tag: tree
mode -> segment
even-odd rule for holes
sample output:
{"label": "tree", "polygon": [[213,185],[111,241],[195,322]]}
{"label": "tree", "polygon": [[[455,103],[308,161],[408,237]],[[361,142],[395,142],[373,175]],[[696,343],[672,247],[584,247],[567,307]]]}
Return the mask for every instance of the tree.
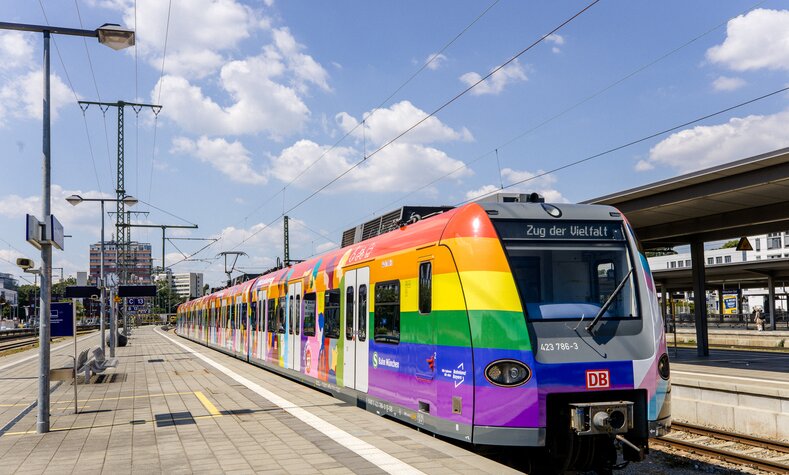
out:
{"label": "tree", "polygon": [[654,257],[668,255],[675,255],[678,253],[674,249],[670,248],[658,248],[654,249],[645,251],[646,257]]}
{"label": "tree", "polygon": [[187,300],[183,297],[179,296],[171,289],[166,280],[157,281],[157,295],[154,304],[153,313],[157,314],[174,313],[180,304]]}
{"label": "tree", "polygon": [[720,249],[736,248],[737,244],[739,243],[739,239],[736,239],[728,241],[721,246]]}

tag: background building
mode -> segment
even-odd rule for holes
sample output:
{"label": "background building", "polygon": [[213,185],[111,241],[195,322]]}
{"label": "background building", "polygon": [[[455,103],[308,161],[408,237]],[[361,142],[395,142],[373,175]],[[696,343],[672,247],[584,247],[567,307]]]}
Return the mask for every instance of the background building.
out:
{"label": "background building", "polygon": [[[714,249],[705,249],[704,254],[706,267],[729,264],[783,258],[789,258],[789,231],[785,231],[751,236],[747,237],[754,250],[750,251],[738,251],[733,247],[722,247]],[[648,259],[651,270],[692,268],[691,254],[689,251],[650,257]],[[767,289],[753,288],[740,290],[741,301],[738,308],[739,312],[746,313],[757,307],[763,309],[768,307],[766,301]],[[717,291],[707,291],[707,298],[708,307],[712,313],[720,313],[721,299]],[[775,303],[776,309],[786,311],[787,300],[779,295]],[[785,289],[782,284],[780,294],[786,294]],[[690,292],[685,292],[686,298],[690,302]],[[731,284],[736,288],[736,281]]]}
{"label": "background building", "polygon": [[[128,283],[150,284],[152,281],[152,268],[151,245],[150,243],[133,242],[130,243],[129,251],[126,256],[126,267],[129,276]],[[104,246],[104,269],[105,275],[111,273],[120,274],[119,270],[117,266],[117,246],[115,241],[107,241]],[[100,275],[100,243],[95,243],[90,246],[90,250],[89,273],[91,282],[96,284]]]}
{"label": "background building", "polygon": [[202,296],[203,292],[204,281],[202,273],[183,273],[173,274],[168,268],[167,272],[158,274],[155,277],[157,282],[162,281],[166,281],[168,286],[174,293],[180,297],[190,299]]}

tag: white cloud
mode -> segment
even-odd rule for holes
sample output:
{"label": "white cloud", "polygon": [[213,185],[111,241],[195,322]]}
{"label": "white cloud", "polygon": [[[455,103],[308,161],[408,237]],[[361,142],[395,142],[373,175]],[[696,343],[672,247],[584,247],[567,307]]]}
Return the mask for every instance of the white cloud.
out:
{"label": "white cloud", "polygon": [[[163,117],[170,118],[187,131],[198,134],[226,134],[235,135],[268,132],[271,137],[277,139],[301,130],[309,116],[309,110],[293,89],[271,81],[266,75],[267,66],[264,58],[258,57],[242,61],[233,61],[222,68],[221,85],[234,100],[232,105],[224,107],[205,94],[199,86],[192,85],[182,77],[166,76],[161,79],[162,89],[162,102],[168,106]],[[151,98],[156,96],[155,87]]]}
{"label": "white cloud", "polygon": [[[674,133],[650,149],[649,165],[666,165],[683,172],[701,169],[784,147],[789,144],[786,132],[789,127],[789,110],[771,115],[753,115],[742,118],[732,118],[727,123],[710,126],[700,126]],[[641,170],[646,169],[646,165],[641,164]]]}
{"label": "white cloud", "polygon": [[485,185],[477,189],[466,192],[466,199],[471,200],[477,199],[487,195],[496,193],[500,190],[505,193],[529,193],[536,192],[543,196],[546,202],[565,202],[567,201],[559,191],[554,188],[557,179],[551,174],[543,175],[544,171],[540,170],[533,172],[516,170],[509,168],[505,168],[501,170],[502,179],[505,185],[518,182],[524,182],[517,185],[501,190],[499,186],[491,185]]}
{"label": "white cloud", "polygon": [[789,10],[756,9],[743,16],[739,16],[730,20],[727,26],[727,36],[723,43],[709,49],[705,55],[711,62],[721,64],[733,70],[742,71],[762,69],[783,70],[789,70]]}
{"label": "white cloud", "polygon": [[[381,145],[394,138],[412,125],[425,118],[428,114],[408,101],[402,101],[388,108],[366,113],[364,126],[356,129],[353,133],[354,138],[367,140],[368,144]],[[397,141],[404,143],[416,143],[420,144],[461,140],[466,141],[474,140],[471,134],[465,127],[458,131],[442,123],[436,116],[429,118]],[[359,120],[342,111],[336,115],[335,119],[342,130],[347,133],[359,124]]]}
{"label": "white cloud", "polygon": [[437,70],[447,61],[447,57],[444,55],[439,53],[435,53],[428,56],[425,60],[426,67],[431,70]]}
{"label": "white cloud", "polygon": [[[114,198],[114,195],[87,190],[67,190],[54,183],[51,187],[51,212],[63,225],[68,235],[76,228],[89,232],[93,235],[98,236],[99,232],[100,212],[97,203],[84,203],[74,206],[65,201],[65,198],[73,194],[77,194],[84,197],[101,197]],[[0,215],[8,218],[19,219],[23,222],[25,214],[33,214],[41,219],[41,199],[40,195],[22,196],[13,194],[0,197]]]}
{"label": "white cloud", "polygon": [[227,59],[223,55],[232,53],[242,41],[250,37],[256,29],[265,28],[269,22],[263,20],[259,12],[234,0],[191,0],[187,2],[173,2],[169,14],[169,27],[167,23],[169,2],[157,0],[117,0],[103,3],[107,7],[122,12],[124,24],[136,27],[138,53],[157,69],[161,68],[166,35],[165,73],[192,77],[203,77],[216,71]]}
{"label": "white cloud", "polygon": [[210,139],[204,136],[195,141],[180,136],[173,139],[172,153],[192,154],[204,163],[209,164],[233,181],[248,184],[264,184],[268,181],[265,175],[255,170],[253,166],[253,161],[248,150],[239,141],[229,142],[222,138]]}
{"label": "white cloud", "polygon": [[33,35],[26,33],[15,31],[4,31],[0,33],[0,57],[2,60],[0,63],[0,70],[8,70],[22,68],[31,68],[33,64],[32,60],[34,51],[32,40]]}
{"label": "white cloud", "polygon": [[[3,125],[8,117],[28,118],[41,120],[43,113],[43,80],[42,69],[28,72],[11,79],[0,87],[0,125]],[[57,119],[61,108],[74,101],[74,96],[68,86],[57,75],[53,74],[50,77],[50,110],[52,121]]]}
{"label": "white cloud", "polygon": [[[359,166],[332,186],[328,191],[348,191],[389,192],[400,191],[406,186],[412,186],[416,182],[428,182],[462,167],[462,163],[450,157],[444,152],[434,148],[416,144],[397,142],[383,149],[375,156]],[[339,175],[361,159],[361,151],[348,147],[338,147],[331,149],[308,140],[300,140],[277,156],[272,158],[270,165],[272,175],[282,181],[286,182],[294,179],[300,171],[323,155],[324,157],[294,183],[300,187],[313,188],[325,184],[331,178]],[[470,174],[469,170],[465,169],[453,176],[458,177]]]}
{"label": "white cloud", "polygon": [[[525,81],[528,79],[524,69],[516,59],[512,62],[472,89],[471,93],[475,95],[494,94],[500,94],[508,84],[520,81]],[[459,79],[468,86],[470,86],[478,82],[483,76],[475,72],[470,72],[462,75]]]}
{"label": "white cloud", "polygon": [[551,49],[553,53],[559,53],[562,51],[559,47],[565,44],[565,38],[560,35],[555,33],[548,35],[545,39],[545,41],[553,44]]}
{"label": "white cloud", "polygon": [[733,91],[742,87],[746,85],[746,81],[741,78],[735,77],[731,77],[721,76],[713,81],[712,86],[715,91]]}
{"label": "white cloud", "polygon": [[642,159],[637,162],[635,166],[635,170],[639,172],[649,171],[655,168],[655,166],[647,160]]}
{"label": "white cloud", "polygon": [[328,84],[328,74],[324,68],[310,56],[302,53],[304,46],[298,43],[287,28],[273,29],[274,44],[283,57],[289,71],[293,73],[295,79],[294,83],[301,93],[306,92],[306,83],[311,83],[319,87],[326,92],[331,90]]}
{"label": "white cloud", "polygon": [[560,35],[555,33],[548,35],[545,39],[545,41],[555,44],[560,46],[565,44],[565,38]]}

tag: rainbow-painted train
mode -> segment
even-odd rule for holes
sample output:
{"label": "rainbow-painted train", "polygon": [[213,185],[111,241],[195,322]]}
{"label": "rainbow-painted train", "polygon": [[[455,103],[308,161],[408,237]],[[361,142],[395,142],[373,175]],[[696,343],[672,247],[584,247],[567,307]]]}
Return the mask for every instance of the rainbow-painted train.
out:
{"label": "rainbow-painted train", "polygon": [[648,449],[648,439],[670,431],[670,380],[664,328],[651,273],[626,218],[613,207],[569,204],[547,204],[535,195],[497,196],[497,201],[472,203],[452,209],[442,209],[425,219],[402,219],[392,230],[368,239],[359,231],[353,244],[185,303],[178,308],[177,334],[326,391],[378,414],[393,417],[434,433],[472,443],[538,448],[540,459],[553,468],[610,470],[619,460],[618,447],[625,461],[641,460]]}

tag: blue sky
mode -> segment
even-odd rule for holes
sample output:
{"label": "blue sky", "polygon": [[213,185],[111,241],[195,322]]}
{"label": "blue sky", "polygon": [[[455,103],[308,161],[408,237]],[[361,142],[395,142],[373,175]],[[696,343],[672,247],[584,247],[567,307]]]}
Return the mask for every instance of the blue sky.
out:
{"label": "blue sky", "polygon": [[[250,271],[268,267],[282,254],[282,212],[291,215],[291,257],[300,258],[336,246],[342,230],[402,204],[455,204],[484,193],[786,86],[789,78],[789,11],[785,2],[693,1],[602,1],[389,146],[376,150],[583,8],[588,2],[455,1],[337,2],[206,0],[72,0],[0,3],[1,21],[92,28],[109,21],[137,29],[137,46],[120,52],[75,37],[57,37],[52,59],[53,83],[52,161],[53,211],[72,236],[64,252],[55,251],[54,265],[71,274],[87,268],[89,243],[99,240],[98,205],[68,206],[64,196],[113,194],[115,187],[116,114],[90,106],[84,115],[74,99],[158,103],[164,107],[156,120],[150,110],[125,110],[126,191],[141,199],[139,222],[174,224],[198,223],[199,230],[168,232],[177,237],[221,238],[210,247],[174,267],[175,272],[202,271],[213,286],[223,278],[218,252],[239,249],[250,254],[238,264]],[[539,191],[551,201],[580,201],[787,146],[787,94],[781,94],[583,164],[525,182],[509,191]],[[22,255],[41,260],[24,239],[24,213],[41,214],[41,34],[1,32],[0,37],[0,165],[0,272],[19,273],[9,262]],[[167,265],[195,252],[205,242],[181,240],[167,246]],[[132,239],[153,243],[155,260],[161,255],[160,232],[132,229]],[[307,201],[299,203],[368,154],[364,163]],[[404,86],[409,78],[468,26],[467,30]]]}

